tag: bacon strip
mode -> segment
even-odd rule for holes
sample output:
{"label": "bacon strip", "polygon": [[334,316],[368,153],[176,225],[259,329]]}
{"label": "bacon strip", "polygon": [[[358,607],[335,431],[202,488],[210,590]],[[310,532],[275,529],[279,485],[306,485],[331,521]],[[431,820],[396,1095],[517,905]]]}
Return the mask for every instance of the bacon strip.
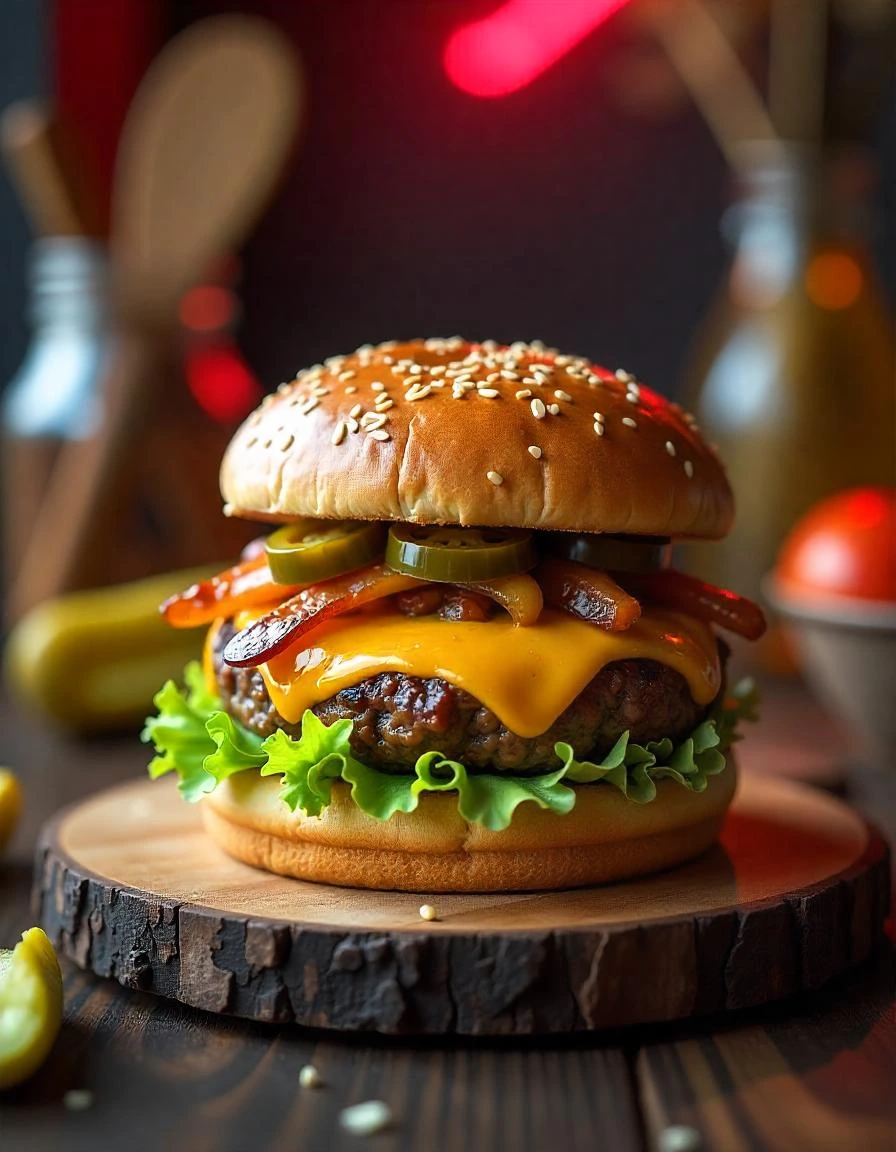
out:
{"label": "bacon strip", "polygon": [[211,578],[193,585],[182,592],[169,598],[160,606],[160,611],[168,623],[174,627],[185,628],[206,624],[221,616],[231,616],[239,611],[270,604],[294,595],[301,586],[284,585],[274,581],[267,563],[266,555],[262,552]]}
{"label": "bacon strip", "polygon": [[253,667],[268,660],[325,621],[368,603],[419,585],[419,579],[396,573],[380,563],[304,589],[232,637],[223,651],[223,661],[234,667]]}
{"label": "bacon strip", "polygon": [[638,601],[605,573],[573,561],[558,559],[547,559],[538,567],[536,575],[546,601],[575,617],[611,631],[621,631],[627,629],[640,617],[641,611]]}
{"label": "bacon strip", "polygon": [[618,574],[628,588],[640,598],[674,610],[680,611],[749,639],[756,640],[762,636],[767,626],[763,611],[756,603],[735,593],[704,582],[694,577],[672,569],[656,572]]}

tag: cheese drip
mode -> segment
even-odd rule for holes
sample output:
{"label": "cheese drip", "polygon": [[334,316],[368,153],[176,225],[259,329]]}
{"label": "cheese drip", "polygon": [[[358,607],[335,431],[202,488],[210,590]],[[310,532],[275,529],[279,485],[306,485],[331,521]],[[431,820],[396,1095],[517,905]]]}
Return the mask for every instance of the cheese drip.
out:
{"label": "cheese drip", "polygon": [[[547,730],[605,664],[624,659],[650,659],[673,668],[684,677],[696,702],[705,705],[714,699],[720,689],[721,671],[715,637],[708,626],[682,614],[647,608],[635,625],[623,632],[608,632],[546,607],[536,625],[517,628],[503,612],[486,622],[447,622],[433,616],[411,618],[392,610],[377,609],[346,615],[327,622],[258,669],[277,710],[290,724],[299,722],[305,710],[379,672],[397,672],[421,678],[439,677],[472,694],[521,737],[535,737]],[[265,613],[240,613],[235,622],[239,629]]]}

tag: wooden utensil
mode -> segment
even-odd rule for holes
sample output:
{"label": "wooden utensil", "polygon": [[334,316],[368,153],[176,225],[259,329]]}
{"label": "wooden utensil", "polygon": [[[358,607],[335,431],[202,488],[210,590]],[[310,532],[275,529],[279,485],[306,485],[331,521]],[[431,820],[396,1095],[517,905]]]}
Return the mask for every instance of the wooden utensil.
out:
{"label": "wooden utensil", "polygon": [[[71,260],[88,251],[86,238],[100,235],[96,197],[89,195],[86,173],[79,174],[50,108],[34,101],[21,101],[7,107],[0,118],[0,147],[9,175],[41,248],[32,250],[29,272],[32,298],[39,290],[36,281],[47,274],[47,261],[55,250],[71,252]],[[47,350],[46,335],[35,332],[31,348],[21,371],[6,394],[2,443],[3,540],[4,586],[10,585],[27,544],[65,434],[61,427],[35,433],[41,422],[36,412],[28,428],[22,427],[23,406],[43,402],[42,388],[53,391],[58,408],[65,381],[73,385],[82,372],[69,344],[63,364],[56,363]],[[102,335],[95,336],[98,346]]]}
{"label": "wooden utensil", "polygon": [[98,234],[96,205],[84,192],[84,179],[74,179],[72,162],[49,107],[30,101],[21,101],[7,107],[0,118],[0,146],[6,166],[34,231],[38,236],[85,236]]}
{"label": "wooden utensil", "polygon": [[[167,476],[189,473],[191,462],[168,455],[149,461],[143,445],[150,426],[158,443],[160,429],[195,421],[196,413],[180,381],[172,388],[171,349],[178,301],[185,289],[205,275],[214,261],[242,243],[270,196],[294,141],[302,109],[299,63],[285,39],[263,20],[235,15],[202,20],[179,36],[159,55],[142,82],[123,129],[114,187],[111,246],[116,265],[114,283],[121,340],[104,388],[105,418],[98,437],[68,446],[58,462],[12,597],[16,610],[64,590],[139,574],[109,565],[126,555],[134,537],[134,500],[127,500],[117,479],[136,459],[141,465],[136,483],[153,502],[154,472],[164,469]],[[196,533],[186,532],[165,551],[165,564],[186,566],[209,558],[198,554]],[[202,504],[212,522],[219,514],[214,473],[207,477]],[[159,564],[158,556],[138,558],[144,574]],[[203,450],[198,431],[194,452]]]}

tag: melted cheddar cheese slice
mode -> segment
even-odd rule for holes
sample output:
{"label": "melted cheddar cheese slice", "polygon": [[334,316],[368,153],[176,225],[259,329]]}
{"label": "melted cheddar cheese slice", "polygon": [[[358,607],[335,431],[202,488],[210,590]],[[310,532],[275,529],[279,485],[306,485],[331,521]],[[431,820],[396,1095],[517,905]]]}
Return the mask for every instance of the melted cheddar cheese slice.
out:
{"label": "melted cheddar cheese slice", "polygon": [[[628,658],[653,659],[682,673],[696,702],[707,705],[720,690],[721,673],[716,640],[709,627],[687,616],[657,609],[646,609],[637,623],[624,632],[611,633],[548,607],[534,626],[517,628],[503,612],[486,622],[445,622],[434,616],[413,618],[381,608],[347,615],[325,623],[259,668],[276,710],[290,723],[299,722],[305,710],[368,677],[389,670],[421,678],[439,677],[474,695],[521,737],[543,734],[605,664]],[[241,628],[264,612],[240,613],[235,622]]]}

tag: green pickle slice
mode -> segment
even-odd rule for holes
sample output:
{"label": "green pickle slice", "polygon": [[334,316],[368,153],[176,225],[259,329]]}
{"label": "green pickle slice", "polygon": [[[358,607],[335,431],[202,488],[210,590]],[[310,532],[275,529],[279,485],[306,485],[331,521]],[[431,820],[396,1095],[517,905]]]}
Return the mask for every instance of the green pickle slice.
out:
{"label": "green pickle slice", "polygon": [[670,566],[671,546],[667,537],[625,537],[595,534],[574,535],[563,533],[552,534],[548,538],[548,547],[553,554],[602,571],[620,571],[643,572],[655,571]]}
{"label": "green pickle slice", "polygon": [[427,581],[457,583],[482,581],[527,571],[536,565],[537,557],[531,531],[505,528],[465,528],[403,524],[394,524],[389,529],[385,557],[387,565],[395,570]]}
{"label": "green pickle slice", "polygon": [[335,521],[316,520],[309,518],[287,524],[273,532],[265,542],[268,564],[275,582],[290,585],[309,584],[328,579],[359,568],[382,556],[385,537],[385,526],[377,522]]}

